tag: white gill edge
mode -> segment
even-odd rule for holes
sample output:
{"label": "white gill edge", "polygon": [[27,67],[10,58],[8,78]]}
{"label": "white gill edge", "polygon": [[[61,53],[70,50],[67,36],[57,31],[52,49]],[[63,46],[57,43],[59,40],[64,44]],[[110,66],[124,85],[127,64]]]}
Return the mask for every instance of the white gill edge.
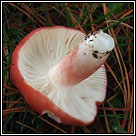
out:
{"label": "white gill edge", "polygon": [[44,114],[46,114],[51,118],[55,120],[56,122],[61,123],[61,119],[54,114],[55,113],[48,111],[50,110],[46,110],[42,112],[42,116]]}

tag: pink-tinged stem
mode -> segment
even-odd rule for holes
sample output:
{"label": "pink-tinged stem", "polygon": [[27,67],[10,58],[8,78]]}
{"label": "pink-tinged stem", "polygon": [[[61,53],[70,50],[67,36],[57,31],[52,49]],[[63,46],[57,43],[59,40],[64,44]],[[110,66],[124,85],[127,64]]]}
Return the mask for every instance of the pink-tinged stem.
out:
{"label": "pink-tinged stem", "polygon": [[67,55],[61,60],[59,64],[58,64],[54,67],[50,69],[49,74],[49,78],[54,85],[59,86],[57,85],[61,86],[74,85],[79,83],[88,77],[96,71],[102,65],[103,65],[108,56],[110,51],[112,50],[114,46],[114,42],[111,36],[102,32],[103,31],[100,31],[95,34],[87,36],[87,39],[83,40],[72,52]]}

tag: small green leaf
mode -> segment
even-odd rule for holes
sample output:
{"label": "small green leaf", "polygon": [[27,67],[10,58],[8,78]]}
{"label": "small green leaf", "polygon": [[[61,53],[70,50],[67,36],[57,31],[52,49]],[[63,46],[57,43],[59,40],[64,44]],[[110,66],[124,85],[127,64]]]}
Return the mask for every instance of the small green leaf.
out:
{"label": "small green leaf", "polygon": [[9,114],[8,113],[6,121],[4,122],[3,129],[7,129],[6,128],[9,122],[13,117],[15,114],[15,112],[13,112]]}
{"label": "small green leaf", "polygon": [[123,11],[125,4],[126,3],[110,3],[108,7],[115,15],[121,12],[122,11]]}
{"label": "small green leaf", "polygon": [[[24,123],[26,118],[29,108],[28,104],[27,106],[26,104],[26,108],[24,116],[22,122],[23,125]],[[22,125],[21,129],[21,133],[23,133],[24,126]]]}
{"label": "small green leaf", "polygon": [[114,131],[118,133],[127,133],[127,131],[126,131],[122,128],[119,126],[115,125],[113,128]]}

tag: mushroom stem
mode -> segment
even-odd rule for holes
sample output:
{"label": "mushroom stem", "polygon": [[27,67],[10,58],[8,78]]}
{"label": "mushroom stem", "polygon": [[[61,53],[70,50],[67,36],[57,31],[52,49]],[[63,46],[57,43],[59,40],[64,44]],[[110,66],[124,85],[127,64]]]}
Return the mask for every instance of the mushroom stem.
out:
{"label": "mushroom stem", "polygon": [[74,85],[79,83],[88,77],[100,68],[104,63],[108,56],[110,52],[114,47],[114,42],[113,38],[109,35],[100,30],[92,34],[85,36],[85,40],[84,40],[78,44],[78,45],[72,52],[67,55],[55,66],[50,69],[48,75],[50,80],[54,85],[59,86],[68,86]]}

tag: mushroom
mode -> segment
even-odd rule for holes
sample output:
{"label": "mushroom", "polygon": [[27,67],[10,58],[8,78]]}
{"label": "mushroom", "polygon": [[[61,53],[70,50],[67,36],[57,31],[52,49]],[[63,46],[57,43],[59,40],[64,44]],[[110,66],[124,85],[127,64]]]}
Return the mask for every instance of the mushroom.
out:
{"label": "mushroom", "polygon": [[66,124],[81,125],[83,126],[88,125],[93,122],[96,116],[97,112],[97,106],[103,102],[105,98],[107,87],[107,80],[105,66],[104,68],[104,63],[112,49],[114,48],[114,41],[112,37],[101,30],[91,34],[87,35],[78,30],[61,26],[57,26],[53,27],[45,27],[39,28],[33,31],[26,36],[19,44],[15,49],[12,55],[11,77],[14,85],[17,87],[25,98],[26,102],[30,105],[30,107],[42,115],[46,113],[49,116],[55,120],[60,123]]}

